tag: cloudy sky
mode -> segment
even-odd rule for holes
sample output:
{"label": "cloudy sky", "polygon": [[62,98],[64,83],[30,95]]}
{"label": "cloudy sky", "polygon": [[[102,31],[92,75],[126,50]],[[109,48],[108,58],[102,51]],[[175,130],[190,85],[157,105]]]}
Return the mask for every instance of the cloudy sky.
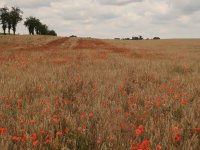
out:
{"label": "cloudy sky", "polygon": [[[7,6],[9,7],[14,6],[20,7],[24,11],[23,17],[24,19],[29,16],[34,16],[40,19],[44,23],[48,25],[50,29],[54,29],[60,36],[68,36],[73,34],[78,36],[87,37],[107,38],[122,37],[129,37],[141,35],[146,38],[150,38],[156,36],[163,38],[196,38],[200,37],[200,0],[0,0],[0,7]],[[20,23],[17,29],[17,33],[27,34],[28,30]]]}

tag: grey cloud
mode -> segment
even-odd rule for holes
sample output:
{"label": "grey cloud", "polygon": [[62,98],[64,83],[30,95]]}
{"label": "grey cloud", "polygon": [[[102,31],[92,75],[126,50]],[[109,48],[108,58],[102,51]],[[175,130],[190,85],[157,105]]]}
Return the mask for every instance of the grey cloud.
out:
{"label": "grey cloud", "polygon": [[60,17],[61,15],[63,19],[73,21],[86,21],[86,23],[89,19],[91,22],[91,20],[95,20],[104,21],[116,18],[119,16],[113,13],[107,12],[109,13],[104,12],[100,12],[102,13],[98,12],[90,13],[86,11],[73,11],[65,14],[60,14]]}
{"label": "grey cloud", "polygon": [[193,12],[200,11],[200,1],[198,5],[196,4],[191,5],[193,4],[191,4],[183,7],[183,12],[184,12],[188,14],[195,13]]}
{"label": "grey cloud", "polygon": [[121,5],[125,5],[136,2],[141,2],[144,0],[111,0],[113,1],[109,0],[97,0],[100,4],[107,5],[117,5],[117,6]]}
{"label": "grey cloud", "polygon": [[152,23],[159,24],[168,24],[176,22],[177,18],[181,15],[179,14],[174,11],[175,12],[170,12],[166,14],[153,14],[150,20],[151,20]]}
{"label": "grey cloud", "polygon": [[56,15],[61,17],[65,20],[75,21],[90,22],[96,20],[102,21],[103,20],[108,20],[116,18],[120,15],[119,13],[107,8],[108,7],[103,7],[103,8],[98,5],[93,4],[89,3],[91,1],[86,2],[87,1],[83,2],[79,3],[81,4],[67,5],[62,5],[62,3],[51,3],[52,7],[52,11],[57,10],[55,13]]}
{"label": "grey cloud", "polygon": [[6,5],[11,6],[17,6],[23,8],[35,8],[45,6],[49,6],[52,1],[53,0],[6,0],[5,3]]}
{"label": "grey cloud", "polygon": [[195,13],[196,11],[200,11],[200,1],[198,0],[177,0],[172,2],[171,3],[172,7],[175,9],[177,9],[181,11],[182,13],[189,14]]}

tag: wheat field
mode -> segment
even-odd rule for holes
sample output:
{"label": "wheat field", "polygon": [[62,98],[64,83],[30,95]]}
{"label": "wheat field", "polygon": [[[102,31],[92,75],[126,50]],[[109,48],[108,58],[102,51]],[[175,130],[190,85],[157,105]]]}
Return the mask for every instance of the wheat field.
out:
{"label": "wheat field", "polygon": [[176,150],[196,150],[200,149],[200,39],[147,40],[137,41],[105,40],[87,38],[70,38],[43,36],[0,36],[0,149],[4,150],[21,149],[30,150],[28,149],[76,150]]}

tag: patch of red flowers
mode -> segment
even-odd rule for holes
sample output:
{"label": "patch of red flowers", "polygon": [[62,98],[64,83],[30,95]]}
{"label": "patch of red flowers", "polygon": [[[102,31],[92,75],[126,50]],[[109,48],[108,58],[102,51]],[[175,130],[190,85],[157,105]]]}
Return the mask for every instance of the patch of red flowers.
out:
{"label": "patch of red flowers", "polygon": [[143,140],[142,143],[137,144],[134,146],[132,146],[132,150],[151,150],[150,146],[149,148],[149,142],[150,144],[149,140]]}
{"label": "patch of red flowers", "polygon": [[180,139],[180,133],[178,132],[177,131],[174,137],[174,141],[180,141],[181,137]]}

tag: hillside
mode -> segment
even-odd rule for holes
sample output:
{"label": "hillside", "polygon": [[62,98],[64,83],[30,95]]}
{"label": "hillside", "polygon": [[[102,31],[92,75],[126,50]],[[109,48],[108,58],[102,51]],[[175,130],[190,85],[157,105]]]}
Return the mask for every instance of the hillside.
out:
{"label": "hillside", "polygon": [[130,149],[135,150],[139,149],[146,150],[154,149],[158,150],[165,149],[198,149],[200,141],[200,113],[199,109],[200,89],[200,40],[196,39],[152,40],[134,41],[105,40],[86,38],[70,38],[46,36],[0,36],[0,149],[27,149],[31,148],[46,149],[60,149],[64,148],[69,149]]}

